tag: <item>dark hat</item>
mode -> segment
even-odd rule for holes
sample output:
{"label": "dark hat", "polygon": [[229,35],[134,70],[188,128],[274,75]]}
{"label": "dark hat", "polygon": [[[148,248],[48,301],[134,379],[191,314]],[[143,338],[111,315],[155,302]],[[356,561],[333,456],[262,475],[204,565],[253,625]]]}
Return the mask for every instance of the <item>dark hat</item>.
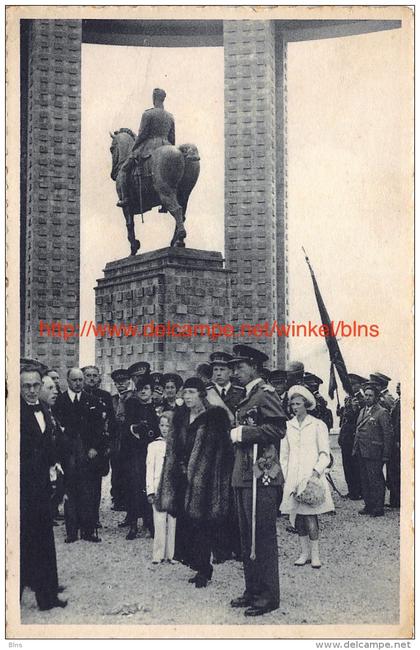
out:
{"label": "dark hat", "polygon": [[369,381],[366,378],[362,377],[359,375],[352,373],[348,373],[348,377],[349,377],[351,383],[355,383],[364,384]]}
{"label": "dark hat", "polygon": [[260,374],[262,379],[266,382],[270,382],[270,375],[271,373],[269,369],[264,367],[260,368]]}
{"label": "dark hat", "polygon": [[232,355],[226,352],[222,351],[218,351],[211,354],[210,355],[210,365],[225,365],[227,366],[229,361],[233,359]]}
{"label": "dark hat", "polygon": [[187,379],[184,383],[183,389],[190,388],[194,388],[198,390],[198,391],[202,393],[206,393],[206,387],[204,383],[199,377],[193,376]]}
{"label": "dark hat", "polygon": [[285,382],[287,378],[287,374],[285,370],[275,369],[270,372],[270,381],[273,382],[278,381]]}
{"label": "dark hat", "polygon": [[311,384],[319,386],[319,385],[323,384],[323,380],[314,374],[309,372],[305,372],[303,378],[304,382],[308,384]]}
{"label": "dark hat", "polygon": [[177,390],[178,390],[182,387],[183,383],[182,377],[178,374],[174,373],[166,373],[162,376],[162,380],[161,383],[164,388],[167,382],[173,382],[175,385]]}
{"label": "dark hat", "polygon": [[386,388],[388,385],[389,381],[391,381],[391,378],[378,372],[376,372],[369,375],[369,377],[370,381],[377,384],[378,385],[382,388]]}
{"label": "dark hat", "polygon": [[298,383],[302,381],[304,374],[304,364],[299,361],[291,361],[288,365],[286,370],[287,376],[287,381],[290,386]]}
{"label": "dark hat", "polygon": [[166,93],[163,89],[159,88],[154,88],[153,92],[153,96],[158,98],[164,101],[166,97]]}
{"label": "dark hat", "polygon": [[367,381],[363,386],[363,390],[370,389],[374,391],[376,395],[379,395],[381,388],[378,384],[377,382]]}
{"label": "dark hat", "polygon": [[163,373],[159,372],[152,372],[154,373],[150,373],[150,378],[152,382],[152,385],[155,386],[159,385],[162,386]]}
{"label": "dark hat", "polygon": [[43,377],[48,371],[48,366],[36,359],[28,358],[20,358],[20,371],[37,372]]}
{"label": "dark hat", "polygon": [[145,385],[149,385],[152,389],[154,385],[150,374],[148,373],[144,373],[146,374],[138,374],[133,376],[133,380],[135,384],[137,390],[139,390],[145,386]]}
{"label": "dark hat", "polygon": [[128,370],[130,377],[134,377],[136,375],[149,374],[150,372],[150,364],[147,362],[143,361],[139,361],[131,365],[128,369]]}
{"label": "dark hat", "polygon": [[118,369],[114,370],[111,374],[111,377],[113,381],[124,381],[130,379],[130,375],[128,370],[124,369],[120,368],[122,369]]}
{"label": "dark hat", "polygon": [[229,366],[233,366],[235,364],[243,361],[261,366],[268,360],[268,356],[264,353],[257,349],[251,347],[247,345],[239,344],[233,347],[234,356],[228,363]]}

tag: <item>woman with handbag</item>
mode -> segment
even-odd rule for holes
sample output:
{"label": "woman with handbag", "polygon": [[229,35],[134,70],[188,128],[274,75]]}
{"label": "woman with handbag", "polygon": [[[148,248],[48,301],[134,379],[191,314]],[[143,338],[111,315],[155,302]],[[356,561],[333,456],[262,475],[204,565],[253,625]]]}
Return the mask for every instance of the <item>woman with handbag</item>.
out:
{"label": "woman with handbag", "polygon": [[312,568],[320,569],[321,565],[319,554],[319,537],[318,514],[334,511],[334,506],[325,473],[330,461],[328,430],[324,422],[308,413],[316,407],[316,401],[311,392],[304,386],[296,385],[289,389],[288,394],[289,404],[294,415],[293,419],[287,422],[287,432],[281,446],[280,460],[285,479],[282,503],[280,509],[283,514],[289,514],[291,523],[298,531],[301,550],[301,554],[295,562],[295,567],[311,563]]}

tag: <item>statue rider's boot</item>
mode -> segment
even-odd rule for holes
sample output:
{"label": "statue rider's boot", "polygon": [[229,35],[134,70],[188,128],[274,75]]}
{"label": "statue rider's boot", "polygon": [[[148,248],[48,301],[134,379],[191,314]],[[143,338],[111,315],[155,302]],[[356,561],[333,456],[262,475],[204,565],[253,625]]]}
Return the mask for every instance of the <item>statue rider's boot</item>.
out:
{"label": "statue rider's boot", "polygon": [[128,207],[129,203],[128,199],[123,198],[119,200],[116,205],[118,207],[125,208],[123,207]]}
{"label": "statue rider's boot", "polygon": [[168,211],[163,205],[159,208],[158,212],[161,213],[167,213]]}

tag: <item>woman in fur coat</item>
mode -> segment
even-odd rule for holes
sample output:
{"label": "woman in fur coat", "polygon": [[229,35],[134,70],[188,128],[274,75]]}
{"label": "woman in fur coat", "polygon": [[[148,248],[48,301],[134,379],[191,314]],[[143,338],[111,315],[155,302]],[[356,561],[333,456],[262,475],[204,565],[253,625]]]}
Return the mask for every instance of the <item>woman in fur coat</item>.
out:
{"label": "woman in fur coat", "polygon": [[191,566],[198,573],[189,581],[199,588],[206,586],[212,575],[213,569],[210,560],[214,528],[226,520],[229,509],[229,490],[233,461],[233,451],[230,439],[230,423],[226,410],[221,407],[209,405],[206,400],[206,391],[204,383],[198,377],[190,377],[184,384],[183,397],[186,408],[174,416],[173,435],[168,438],[166,455],[155,503],[158,510],[166,511],[177,518],[176,558]]}

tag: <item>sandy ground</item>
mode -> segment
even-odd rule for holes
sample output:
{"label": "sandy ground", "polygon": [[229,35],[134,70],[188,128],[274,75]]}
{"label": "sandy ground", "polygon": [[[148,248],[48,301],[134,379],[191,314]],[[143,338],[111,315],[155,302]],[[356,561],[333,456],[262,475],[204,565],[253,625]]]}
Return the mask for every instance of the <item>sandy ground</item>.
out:
{"label": "sandy ground", "polygon": [[[152,539],[125,540],[126,529],[117,529],[117,523],[123,519],[124,513],[110,511],[109,480],[107,476],[103,484],[101,544],[90,544],[82,541],[69,545],[64,544],[65,532],[64,525],[55,528],[55,534],[60,584],[67,586],[62,597],[68,599],[68,607],[47,612],[38,612],[33,593],[25,589],[21,609],[22,623],[43,624],[256,624],[397,624],[399,617],[399,511],[387,509],[384,518],[371,518],[357,515],[363,503],[345,500],[333,493],[337,514],[320,516],[320,542],[323,567],[317,571],[308,566],[297,568],[292,564],[299,554],[297,536],[286,531],[287,518],[278,518],[278,539],[281,597],[280,609],[255,620],[243,617],[243,610],[230,608],[229,601],[244,590],[242,565],[234,560],[215,566],[213,578],[206,589],[197,589],[187,581],[194,573],[183,565],[151,565]],[[332,475],[340,491],[346,493],[340,454],[333,441],[332,450],[336,461]]]}

